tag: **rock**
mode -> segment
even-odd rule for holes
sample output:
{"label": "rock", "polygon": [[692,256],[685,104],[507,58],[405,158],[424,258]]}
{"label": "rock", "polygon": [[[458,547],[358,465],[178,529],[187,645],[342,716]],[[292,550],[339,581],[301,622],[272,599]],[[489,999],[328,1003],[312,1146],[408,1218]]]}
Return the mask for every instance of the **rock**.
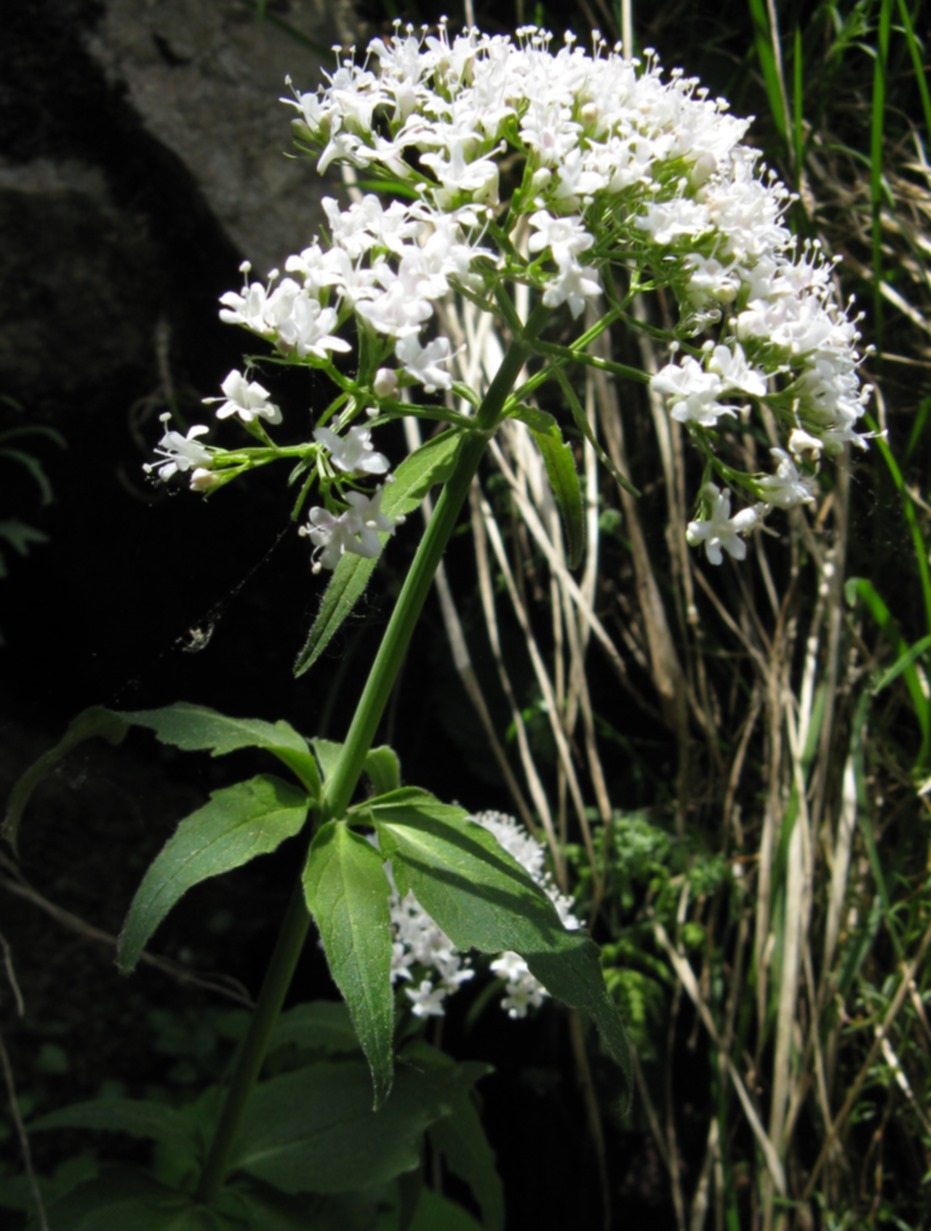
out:
{"label": "rock", "polygon": [[[332,43],[339,42],[351,25],[346,3],[327,4],[322,0],[298,0],[269,6],[269,17],[260,22],[247,5],[217,5],[187,0],[108,0],[102,18],[85,43],[94,62],[100,66],[109,84],[125,90],[127,100],[147,133],[182,162],[232,243],[262,274],[308,243],[317,224],[320,187],[313,166],[307,160],[290,158],[290,112],[277,99],[287,93],[285,78],[289,73],[307,90],[318,81]],[[286,31],[284,24],[320,44],[320,57]]]}

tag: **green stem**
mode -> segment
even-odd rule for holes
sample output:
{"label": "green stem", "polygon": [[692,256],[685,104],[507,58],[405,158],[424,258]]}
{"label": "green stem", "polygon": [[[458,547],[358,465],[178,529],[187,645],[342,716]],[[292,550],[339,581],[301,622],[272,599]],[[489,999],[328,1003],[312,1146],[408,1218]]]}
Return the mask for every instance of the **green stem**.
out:
{"label": "green stem", "polygon": [[[316,816],[318,824],[343,815],[348,808],[445,548],[454,530],[488,441],[500,421],[502,409],[550,312],[541,305],[535,309],[522,332],[506,354],[477,413],[471,431],[463,434],[451,475],[444,486],[402,588],[357,707],[336,768],[325,783],[324,797]],[[310,923],[300,877],[291,898],[250,1025],[242,1046],[198,1189],[198,1200],[208,1205],[216,1198],[227,1170],[229,1156],[244,1117],[250,1094],[259,1074],[269,1038],[289,987]]]}

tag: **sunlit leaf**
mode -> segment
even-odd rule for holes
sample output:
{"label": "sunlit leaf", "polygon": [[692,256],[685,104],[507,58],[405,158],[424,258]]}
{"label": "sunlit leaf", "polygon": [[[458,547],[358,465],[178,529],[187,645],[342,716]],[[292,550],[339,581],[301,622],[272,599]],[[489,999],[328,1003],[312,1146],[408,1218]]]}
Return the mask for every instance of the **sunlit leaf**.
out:
{"label": "sunlit leaf", "polygon": [[561,517],[566,538],[566,554],[568,567],[573,568],[581,561],[585,544],[585,517],[576,464],[572,449],[565,441],[557,421],[547,414],[548,423],[529,426],[533,438],[542,456],[550,486]]}
{"label": "sunlit leaf", "polygon": [[160,742],[188,751],[202,750],[218,756],[246,748],[256,748],[268,751],[291,769],[315,799],[319,796],[320,782],[318,770],[307,741],[282,719],[272,724],[262,720],[229,717],[209,708],[182,702],[159,709],[136,712],[125,712],[120,715],[125,722],[151,729]]}
{"label": "sunlit leaf", "polygon": [[274,851],[282,842],[302,830],[311,800],[302,790],[272,775],[261,775],[250,780],[212,793],[208,803],[185,819],[151,865],[134,898],[118,946],[118,963],[124,973],[133,968],[150,936],[179,899],[197,883],[244,865],[259,855]]}
{"label": "sunlit leaf", "polygon": [[[318,613],[305,644],[295,663],[294,674],[300,676],[316,662],[344,621],[351,613],[364,592],[378,560],[347,553],[340,560],[327,587]],[[394,473],[394,482],[386,486],[380,507],[386,515],[394,519],[401,515],[405,516],[417,509],[432,486],[445,480],[452,465],[460,438],[458,433],[447,430],[427,442],[404,460]]]}
{"label": "sunlit leaf", "polygon": [[305,899],[319,930],[333,979],[341,991],[372,1072],[376,1107],[382,1103],[391,1087],[393,1063],[393,996],[390,979],[392,948],[389,905],[390,887],[383,865],[384,858],[368,841],[351,831],[343,821],[330,821],[315,834],[303,875]]}
{"label": "sunlit leaf", "polygon": [[598,947],[582,933],[565,929],[550,898],[499,845],[489,831],[469,820],[464,810],[444,804],[417,788],[404,788],[366,803],[366,811],[376,826],[381,850],[390,861],[399,894],[414,893],[423,908],[461,950],[476,948],[487,953],[514,950],[524,958],[533,974],[555,998],[586,1013],[597,1028],[608,1051],[629,1079],[629,1048],[620,1016],[603,983]]}

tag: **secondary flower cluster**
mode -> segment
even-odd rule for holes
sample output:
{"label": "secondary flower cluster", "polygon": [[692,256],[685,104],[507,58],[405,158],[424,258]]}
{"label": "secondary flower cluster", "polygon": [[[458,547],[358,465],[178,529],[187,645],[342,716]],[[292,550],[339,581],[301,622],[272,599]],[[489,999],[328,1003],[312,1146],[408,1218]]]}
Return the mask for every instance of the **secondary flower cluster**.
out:
{"label": "secondary flower cluster", "polygon": [[[461,953],[409,892],[402,900],[395,890],[390,901],[393,935],[392,981],[412,983],[404,989],[414,1015],[420,1017],[445,1015],[445,999],[475,975],[469,957]],[[470,818],[491,832],[505,851],[524,867],[534,881],[544,889],[554,904],[564,927],[575,929],[581,926],[572,912],[572,901],[556,889],[544,866],[545,848],[533,839],[514,818],[495,812],[482,812]],[[501,1005],[511,1018],[524,1018],[530,1008],[538,1008],[548,993],[531,973],[524,959],[514,952],[504,952],[491,962],[490,969],[505,983]]]}
{"label": "secondary flower cluster", "polygon": [[[596,38],[590,55],[570,35],[555,53],[549,33],[526,27],[513,40],[470,29],[452,38],[443,24],[434,32],[397,27],[393,38],[372,40],[360,64],[353,51],[342,56],[324,88],[283,100],[295,110],[298,141],[316,154],[319,172],[341,163],[383,188],[385,197],[358,192],[346,208],[325,198],[326,231],[262,282],[251,280],[222,296],[220,316],[271,343],[281,359],[326,371],[343,393],[318,421],[313,447],[326,504],[312,511],[304,531],[315,545],[315,567],[333,567],[346,550],[372,555],[390,527],[373,494],[367,506],[343,491],[344,474],[356,485],[378,471],[368,436],[350,424],[360,412],[386,419],[414,409],[402,400],[411,387],[449,396],[456,376],[457,352],[438,327],[437,304],[454,293],[520,327],[505,288],[521,282],[549,309],[567,308],[573,322],[589,309],[623,318],[633,295],[662,287],[679,304],[679,323],[670,335],[672,360],[652,377],[652,387],[706,455],[706,477],[688,539],[705,545],[710,561],[746,552],[742,537],[773,508],[812,502],[819,458],[866,439],[856,431],[869,392],[859,384],[856,322],[835,298],[832,265],[814,244],[799,249],[783,218],[792,197],[743,142],[749,124],[678,71],[664,78],[652,52],[641,65]],[[726,421],[744,422],[764,403],[777,427],[773,474],[747,474],[719,457]],[[198,424],[186,434],[168,431],[160,444],[159,476],[192,471],[191,485],[205,491],[241,458],[203,445]],[[231,372],[217,416],[236,417],[261,440],[282,415],[262,386]],[[339,370],[333,358],[353,352],[354,378]],[[730,492],[737,492],[750,505],[731,517]],[[342,437],[326,426],[337,412]]]}

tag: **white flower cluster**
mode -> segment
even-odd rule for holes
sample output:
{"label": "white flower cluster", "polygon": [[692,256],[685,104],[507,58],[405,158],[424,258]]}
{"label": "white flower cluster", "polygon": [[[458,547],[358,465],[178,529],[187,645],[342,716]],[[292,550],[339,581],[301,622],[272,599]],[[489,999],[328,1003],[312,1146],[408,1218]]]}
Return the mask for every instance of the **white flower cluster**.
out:
{"label": "white flower cluster", "polygon": [[[402,413],[405,388],[447,393],[453,386],[457,357],[449,338],[437,332],[436,304],[454,292],[495,313],[506,283],[524,283],[553,311],[565,306],[573,320],[598,302],[621,311],[638,291],[667,288],[681,308],[673,345],[681,354],[652,377],[653,387],[707,455],[707,472],[752,501],[751,516],[729,516],[729,496],[707,481],[688,536],[716,560],[771,509],[810,501],[819,458],[866,439],[855,430],[869,392],[859,384],[856,321],[835,301],[832,265],[813,244],[799,249],[783,217],[792,197],[743,142],[749,124],[678,71],[664,78],[652,52],[642,65],[596,39],[590,55],[569,35],[554,53],[549,33],[526,27],[514,40],[469,29],[452,38],[443,24],[434,32],[398,26],[393,38],[372,40],[362,61],[343,53],[324,88],[283,100],[296,111],[297,140],[317,155],[319,171],[341,162],[383,187],[389,204],[371,191],[343,208],[333,199],[323,201],[327,231],[262,282],[250,281],[221,297],[221,317],[265,339],[290,361],[326,370],[346,393],[339,425],[345,429],[357,413]],[[716,459],[722,422],[746,420],[757,403],[766,403],[785,437],[772,476],[746,475]],[[316,546],[315,565],[331,568],[345,549],[369,554],[379,512],[368,523],[341,497],[341,507],[315,510],[305,530]],[[219,416],[274,423],[277,412],[263,388],[231,373]],[[160,474],[212,464],[193,455],[205,446],[171,432],[161,443]],[[359,478],[381,472],[361,463],[381,456],[363,445],[350,472]],[[356,378],[342,377],[332,357],[355,350]],[[316,443],[341,470],[330,439],[317,428]]]}
{"label": "white flower cluster", "polygon": [[[412,892],[401,899],[395,889],[391,896],[390,905],[393,933],[392,982],[417,980],[416,985],[404,989],[415,1017],[443,1016],[445,999],[475,975],[468,957],[462,954],[419,904]],[[572,909],[572,900],[557,889],[544,866],[545,849],[513,818],[497,812],[483,812],[469,818],[490,831],[504,850],[523,866],[534,882],[543,888],[553,903],[564,926],[574,930],[581,926]],[[509,950],[491,961],[490,969],[505,983],[501,1006],[513,1018],[524,1018],[530,1008],[538,1008],[548,993],[532,974],[523,958]]]}

